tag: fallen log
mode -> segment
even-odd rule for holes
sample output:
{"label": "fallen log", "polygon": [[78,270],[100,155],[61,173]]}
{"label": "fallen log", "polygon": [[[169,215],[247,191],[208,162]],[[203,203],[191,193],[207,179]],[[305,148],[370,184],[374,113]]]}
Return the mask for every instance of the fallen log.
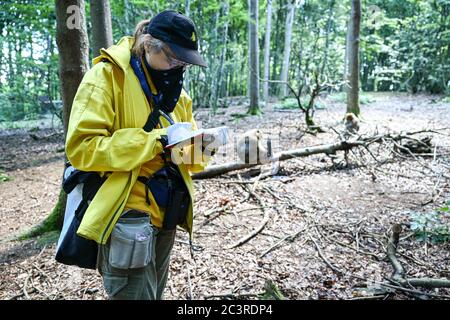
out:
{"label": "fallen log", "polygon": [[[374,143],[382,143],[386,141],[398,141],[404,139],[414,139],[410,137],[415,134],[428,133],[444,134],[441,131],[449,130],[450,128],[438,128],[440,129],[428,130],[422,130],[397,134],[390,134],[392,133],[374,135],[374,136],[359,137],[355,139],[341,141],[336,143],[320,145],[284,151],[274,154],[273,161],[282,161],[298,157],[304,157],[316,154],[328,154],[332,155],[336,153],[336,151],[347,151],[355,147],[365,147],[368,151],[368,146]],[[196,173],[192,175],[192,179],[201,179],[214,177],[228,172],[250,168],[261,164],[248,164],[240,162],[235,162],[233,163],[229,163],[209,166],[202,172]],[[410,155],[415,156],[411,152]]]}
{"label": "fallen log", "polygon": [[[333,144],[320,145],[285,151],[274,154],[273,161],[282,161],[298,157],[303,157],[322,153],[329,154],[333,154],[337,151],[345,151],[357,146],[363,146],[367,143],[364,141],[343,141]],[[248,164],[240,162],[233,163],[209,166],[205,171],[192,175],[192,179],[201,179],[214,177],[228,172],[245,169],[257,166],[260,164]]]}

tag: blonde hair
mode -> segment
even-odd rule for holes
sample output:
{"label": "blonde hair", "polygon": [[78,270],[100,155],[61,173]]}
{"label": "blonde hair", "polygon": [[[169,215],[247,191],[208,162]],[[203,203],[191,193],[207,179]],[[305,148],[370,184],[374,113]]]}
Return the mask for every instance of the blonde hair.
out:
{"label": "blonde hair", "polygon": [[154,38],[146,32],[150,20],[143,20],[137,24],[134,35],[134,43],[131,50],[133,55],[141,58],[145,51],[155,53],[157,54],[163,50],[163,48],[167,46],[164,42],[158,39]]}

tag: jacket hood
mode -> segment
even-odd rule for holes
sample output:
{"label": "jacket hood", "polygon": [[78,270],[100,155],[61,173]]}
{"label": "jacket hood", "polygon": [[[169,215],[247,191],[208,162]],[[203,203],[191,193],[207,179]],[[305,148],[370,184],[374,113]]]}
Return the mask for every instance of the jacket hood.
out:
{"label": "jacket hood", "polygon": [[106,49],[100,49],[100,55],[93,59],[93,63],[94,65],[100,62],[104,59],[106,59],[115,64],[121,69],[126,72],[130,65],[131,49],[134,43],[134,37],[126,36],[122,37],[116,45],[113,45]]}

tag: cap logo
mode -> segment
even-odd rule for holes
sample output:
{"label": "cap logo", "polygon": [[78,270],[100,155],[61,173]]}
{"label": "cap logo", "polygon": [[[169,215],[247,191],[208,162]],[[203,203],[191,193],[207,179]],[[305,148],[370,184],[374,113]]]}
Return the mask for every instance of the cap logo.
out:
{"label": "cap logo", "polygon": [[192,33],[191,39],[194,43],[196,40],[195,32],[192,32]]}

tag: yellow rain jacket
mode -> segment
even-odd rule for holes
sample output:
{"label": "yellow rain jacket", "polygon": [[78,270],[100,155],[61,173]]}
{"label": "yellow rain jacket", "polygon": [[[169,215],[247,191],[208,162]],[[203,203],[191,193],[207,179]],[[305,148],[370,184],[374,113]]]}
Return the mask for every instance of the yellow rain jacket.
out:
{"label": "yellow rain jacket", "polygon": [[[147,100],[138,79],[130,65],[131,49],[134,41],[133,37],[124,37],[117,44],[101,51],[101,55],[93,60],[94,65],[85,75],[77,91],[72,107],[66,141],[66,152],[68,159],[75,168],[84,171],[96,171],[107,178],[88,207],[77,234],[85,238],[94,240],[100,244],[105,244],[124,208],[140,173],[142,165],[158,158],[163,151],[160,136],[166,134],[167,120],[160,118],[164,128],[156,128],[147,133],[142,129],[152,109]],[[185,224],[181,227],[192,235],[194,191],[190,173],[202,171],[210,158],[198,151],[192,145],[176,150],[179,156],[191,159],[191,164],[180,164],[179,168],[192,199]],[[194,131],[197,127],[192,114],[192,100],[183,89],[174,111],[170,115],[175,122],[192,122]],[[150,82],[151,90],[156,93],[155,86]],[[147,165],[146,169],[153,167]]]}

